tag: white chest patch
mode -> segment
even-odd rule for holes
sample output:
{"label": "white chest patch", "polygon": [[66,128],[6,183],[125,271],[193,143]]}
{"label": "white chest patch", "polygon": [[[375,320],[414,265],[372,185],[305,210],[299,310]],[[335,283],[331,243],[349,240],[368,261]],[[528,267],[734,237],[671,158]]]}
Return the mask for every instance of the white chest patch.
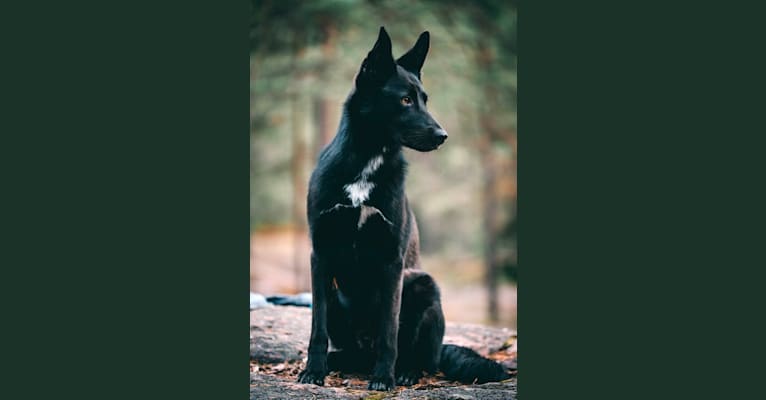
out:
{"label": "white chest patch", "polygon": [[344,186],[344,189],[353,206],[357,207],[363,204],[368,198],[375,184],[369,181],[369,179],[374,172],[378,170],[383,163],[383,155],[379,155],[369,160],[368,162],[361,172],[359,178],[353,182]]}

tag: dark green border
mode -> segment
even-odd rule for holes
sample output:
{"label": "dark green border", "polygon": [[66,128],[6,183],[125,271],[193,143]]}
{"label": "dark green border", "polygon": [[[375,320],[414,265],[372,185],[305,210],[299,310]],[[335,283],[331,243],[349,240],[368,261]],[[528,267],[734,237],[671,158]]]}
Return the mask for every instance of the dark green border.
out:
{"label": "dark green border", "polygon": [[[762,269],[762,218],[763,147],[749,141],[762,136],[763,63],[758,56],[764,34],[759,12],[694,4],[672,10],[665,1],[656,4],[520,3],[519,200],[521,268],[519,275],[520,395],[523,399],[610,399],[749,398],[757,394],[763,336],[761,281],[751,274]],[[6,14],[22,22],[4,56],[9,102],[3,120],[5,227],[9,232],[3,256],[4,359],[13,373],[3,380],[6,390],[24,393],[22,397],[235,399],[248,397],[246,288],[248,284],[248,4],[151,3],[140,7],[133,3],[87,9],[69,4]]]}
{"label": "dark green border", "polygon": [[5,115],[17,126],[3,129],[3,136],[15,143],[3,146],[4,153],[25,154],[4,169],[16,178],[4,180],[4,198],[12,201],[3,224],[12,240],[29,240],[27,247],[6,241],[2,266],[10,274],[3,278],[5,344],[14,351],[3,351],[7,365],[4,389],[21,392],[4,397],[102,399],[247,399],[249,382],[248,358],[249,192],[249,2],[169,2],[98,4],[88,7],[70,3],[5,14],[11,19],[30,17],[16,35],[5,35],[19,54],[6,54],[4,64],[14,69],[4,90],[12,102]]}
{"label": "dark green border", "polygon": [[[695,3],[561,2],[555,5],[532,1],[520,3],[519,62],[519,214],[520,218],[519,327],[520,349],[519,396],[523,399],[655,399],[748,398],[759,391],[754,371],[763,369],[747,360],[762,360],[763,327],[755,330],[753,317],[762,315],[763,281],[751,275],[763,267],[762,231],[763,195],[755,195],[754,185],[763,187],[763,146],[750,142],[763,136],[763,57],[754,56],[766,34],[757,12],[732,5],[717,7]],[[755,234],[741,225],[757,228]]]}

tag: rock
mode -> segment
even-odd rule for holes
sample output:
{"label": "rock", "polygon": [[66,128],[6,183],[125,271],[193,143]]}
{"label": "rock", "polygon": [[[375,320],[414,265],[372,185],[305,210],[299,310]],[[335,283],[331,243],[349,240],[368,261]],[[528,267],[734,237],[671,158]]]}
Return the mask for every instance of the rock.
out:
{"label": "rock", "polygon": [[[306,355],[311,326],[311,309],[303,307],[282,306],[256,309],[250,312],[251,348],[251,359],[261,362],[270,363],[302,360]],[[458,324],[447,322],[444,343],[469,347],[481,354],[485,355],[500,350],[511,335],[515,336],[516,332],[506,328],[492,328],[474,324]]]}
{"label": "rock", "polygon": [[517,370],[518,368],[516,359],[509,359],[502,362],[501,363],[504,367],[510,370]]}
{"label": "rock", "polygon": [[302,360],[306,355],[311,326],[311,309],[303,307],[285,306],[256,309],[250,312],[250,356],[252,360],[264,363],[276,363]]}
{"label": "rock", "polygon": [[357,400],[363,397],[345,389],[329,387],[322,387],[314,385],[305,385],[272,376],[260,374],[251,375],[250,400],[273,399],[314,399],[319,400],[352,399]]}
{"label": "rock", "polygon": [[356,389],[343,386],[339,387],[308,385],[301,384],[283,378],[260,374],[251,375],[250,400],[271,399],[302,399],[328,400],[337,399],[360,400],[389,400],[393,399],[414,400],[514,400],[518,397],[515,379],[498,383],[490,383],[479,385],[465,385],[423,389],[398,388],[391,392],[379,392]]}
{"label": "rock", "polygon": [[429,389],[428,391],[407,389],[402,391],[396,396],[392,396],[391,398],[410,400],[420,399],[427,400],[512,400],[517,399],[517,392],[515,378],[509,381],[498,383],[488,383],[480,385],[469,385],[446,387]]}
{"label": "rock", "polygon": [[[251,361],[262,364],[263,368],[251,368],[250,399],[340,399],[369,400],[398,399],[465,400],[486,400],[516,399],[516,377],[503,382],[476,385],[466,385],[434,379],[438,384],[416,385],[410,388],[398,387],[392,392],[381,392],[367,391],[365,382],[338,375],[327,378],[323,387],[295,383],[295,375],[305,364],[306,353],[311,326],[311,309],[305,307],[279,306],[251,310],[250,321],[251,341],[250,345]],[[444,342],[469,347],[484,355],[506,348],[509,337],[517,335],[513,330],[485,327],[480,325],[448,323]],[[506,360],[507,367],[512,365]],[[512,366],[516,367],[514,358]]]}
{"label": "rock", "polygon": [[472,396],[456,393],[454,393],[449,395],[448,399],[451,400],[476,400],[476,398]]}
{"label": "rock", "polygon": [[494,328],[473,324],[457,324],[448,322],[446,325],[445,336],[443,342],[446,344],[452,344],[471,348],[480,354],[485,355],[495,352],[501,349],[510,336],[515,336],[516,332],[506,328]]}

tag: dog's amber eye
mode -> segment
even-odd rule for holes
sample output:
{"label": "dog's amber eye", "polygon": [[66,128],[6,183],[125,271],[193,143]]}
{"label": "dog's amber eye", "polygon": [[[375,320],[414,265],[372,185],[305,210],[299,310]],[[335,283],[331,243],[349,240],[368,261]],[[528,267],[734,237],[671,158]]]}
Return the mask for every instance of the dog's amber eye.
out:
{"label": "dog's amber eye", "polygon": [[413,103],[412,99],[408,96],[405,96],[401,98],[401,103],[406,106],[409,106],[413,104]]}

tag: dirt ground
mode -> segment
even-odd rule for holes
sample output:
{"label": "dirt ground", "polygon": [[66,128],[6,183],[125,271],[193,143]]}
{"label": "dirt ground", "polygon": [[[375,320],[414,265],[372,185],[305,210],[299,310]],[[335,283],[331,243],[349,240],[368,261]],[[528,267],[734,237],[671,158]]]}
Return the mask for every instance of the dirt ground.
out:
{"label": "dirt ground", "polygon": [[[463,259],[459,260],[436,256],[424,256],[421,261],[424,270],[432,274],[441,287],[443,308],[447,321],[475,323],[517,329],[517,293],[516,286],[508,283],[501,283],[498,288],[500,320],[496,323],[490,322],[487,313],[488,295],[483,281],[483,266],[480,259]],[[261,230],[251,237],[250,290],[266,295],[277,294],[292,294],[310,290],[310,244],[307,232],[296,231],[284,229]]]}

